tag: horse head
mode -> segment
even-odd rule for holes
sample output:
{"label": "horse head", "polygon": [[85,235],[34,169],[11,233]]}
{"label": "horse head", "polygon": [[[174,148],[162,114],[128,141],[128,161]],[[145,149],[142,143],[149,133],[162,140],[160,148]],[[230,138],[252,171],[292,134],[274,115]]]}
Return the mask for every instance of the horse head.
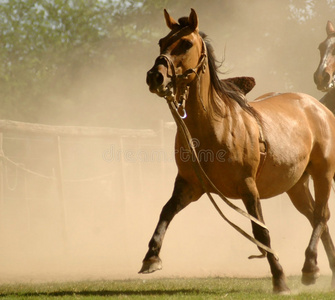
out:
{"label": "horse head", "polygon": [[319,46],[320,56],[320,62],[318,67],[314,74],[314,81],[318,89],[325,92],[335,87],[335,30],[333,25],[329,20],[326,27],[327,37]]}
{"label": "horse head", "polygon": [[168,12],[164,10],[165,19],[167,27],[171,30],[167,36],[159,40],[160,54],[155,61],[154,66],[148,71],[146,80],[151,92],[155,93],[161,97],[173,96],[184,93],[179,89],[185,89],[190,84],[205,66],[206,48],[205,44],[199,33],[198,24],[198,16],[192,8],[190,15],[179,19],[178,22],[170,16]]}

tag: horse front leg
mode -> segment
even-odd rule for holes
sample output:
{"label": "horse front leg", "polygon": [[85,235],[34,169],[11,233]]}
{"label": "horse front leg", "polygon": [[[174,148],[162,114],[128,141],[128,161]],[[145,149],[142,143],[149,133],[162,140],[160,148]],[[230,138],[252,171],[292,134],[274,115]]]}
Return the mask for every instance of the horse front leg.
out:
{"label": "horse front leg", "polygon": [[172,196],[163,208],[161,212],[159,220],[153,235],[149,243],[149,248],[142,263],[142,267],[139,273],[147,274],[162,269],[162,263],[159,255],[162,245],[165,233],[171,221],[176,214],[184,208],[190,203],[199,199],[202,194],[198,189],[198,191],[190,184],[185,180],[178,175],[175,182],[174,190]]}
{"label": "horse front leg", "polygon": [[[241,192],[241,197],[246,208],[249,214],[256,218],[264,223],[260,201],[258,191],[254,180],[251,179],[246,181],[246,186]],[[272,253],[266,253],[265,250],[259,248],[262,254],[266,256],[270,266],[272,277],[273,289],[274,293],[282,294],[286,294],[291,292],[286,283],[286,278],[282,267],[279,262],[276,258]],[[258,241],[267,246],[271,248],[271,244],[269,232],[268,230],[264,228],[253,222],[252,223],[252,228],[254,236]]]}

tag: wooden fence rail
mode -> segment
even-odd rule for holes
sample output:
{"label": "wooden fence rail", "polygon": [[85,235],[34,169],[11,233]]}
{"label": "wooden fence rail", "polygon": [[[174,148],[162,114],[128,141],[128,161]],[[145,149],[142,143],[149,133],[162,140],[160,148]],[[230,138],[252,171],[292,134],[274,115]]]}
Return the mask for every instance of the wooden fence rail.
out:
{"label": "wooden fence rail", "polygon": [[71,136],[94,137],[133,137],[150,138],[157,137],[157,134],[153,130],[149,129],[121,129],[117,128],[95,127],[71,126],[56,126],[40,124],[28,123],[14,121],[8,120],[0,120],[0,132],[7,133],[9,132],[33,134],[53,136]]}

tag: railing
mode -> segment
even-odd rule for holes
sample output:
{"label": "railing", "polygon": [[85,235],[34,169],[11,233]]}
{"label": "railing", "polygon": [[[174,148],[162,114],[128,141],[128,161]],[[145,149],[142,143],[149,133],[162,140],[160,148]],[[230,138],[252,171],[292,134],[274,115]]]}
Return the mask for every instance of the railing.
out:
{"label": "railing", "polygon": [[[139,195],[144,188],[144,183],[150,175],[154,185],[160,184],[166,171],[166,163],[173,162],[173,152],[166,159],[165,141],[164,132],[168,131],[163,123],[157,131],[149,129],[122,129],[91,127],[63,126],[55,126],[0,120],[0,229],[6,227],[6,221],[8,217],[6,207],[15,202],[22,203],[26,211],[25,216],[29,229],[34,221],[32,215],[37,215],[33,208],[36,203],[42,202],[53,203],[54,210],[50,219],[60,222],[59,226],[65,247],[68,242],[69,222],[69,207],[75,198],[90,198],[90,201],[101,201],[113,205],[113,210],[122,212],[131,193]],[[147,163],[148,168],[142,169],[143,163]],[[154,170],[152,175],[149,170]]]}

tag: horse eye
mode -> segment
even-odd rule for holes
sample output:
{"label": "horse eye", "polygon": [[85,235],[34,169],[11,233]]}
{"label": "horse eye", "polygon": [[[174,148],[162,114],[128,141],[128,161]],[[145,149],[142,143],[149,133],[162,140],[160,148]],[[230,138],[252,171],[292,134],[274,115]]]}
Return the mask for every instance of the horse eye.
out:
{"label": "horse eye", "polygon": [[193,43],[191,41],[187,40],[186,39],[183,43],[183,45],[187,51],[189,49],[193,46]]}

